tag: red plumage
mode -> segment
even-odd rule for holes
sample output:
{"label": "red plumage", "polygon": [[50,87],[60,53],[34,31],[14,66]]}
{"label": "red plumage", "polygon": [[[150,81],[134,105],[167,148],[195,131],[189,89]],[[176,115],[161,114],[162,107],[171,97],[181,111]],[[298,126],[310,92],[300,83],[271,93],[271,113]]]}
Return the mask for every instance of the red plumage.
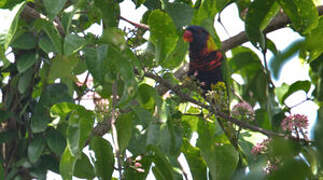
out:
{"label": "red plumage", "polygon": [[189,55],[190,59],[188,76],[193,76],[201,83],[201,87],[205,90],[211,90],[211,84],[215,84],[220,81],[223,81],[222,70],[221,66],[224,58],[221,52],[217,50],[213,47],[211,47],[209,42],[213,42],[208,32],[203,28],[199,26],[190,26],[186,28],[183,37],[184,41],[189,42]]}

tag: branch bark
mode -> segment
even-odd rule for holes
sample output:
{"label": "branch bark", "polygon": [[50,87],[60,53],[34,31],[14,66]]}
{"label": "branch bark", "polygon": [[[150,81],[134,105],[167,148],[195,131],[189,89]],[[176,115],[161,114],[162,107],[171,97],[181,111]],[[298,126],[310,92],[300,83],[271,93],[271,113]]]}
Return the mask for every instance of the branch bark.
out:
{"label": "branch bark", "polygon": [[147,72],[143,75],[152,79],[153,79],[164,86],[171,90],[179,96],[182,100],[190,102],[199,106],[213,113],[218,116],[227,120],[237,125],[242,128],[247,129],[254,131],[259,132],[269,137],[275,137],[273,136],[280,137],[286,137],[286,136],[290,139],[303,142],[309,142],[308,140],[296,138],[292,136],[288,136],[285,134],[271,131],[255,126],[243,121],[241,121],[230,116],[222,112],[218,111],[214,108],[211,107],[211,106],[198,101],[192,98],[186,94],[182,92],[180,87],[176,86],[174,86],[169,82],[163,79],[159,76],[149,72]]}

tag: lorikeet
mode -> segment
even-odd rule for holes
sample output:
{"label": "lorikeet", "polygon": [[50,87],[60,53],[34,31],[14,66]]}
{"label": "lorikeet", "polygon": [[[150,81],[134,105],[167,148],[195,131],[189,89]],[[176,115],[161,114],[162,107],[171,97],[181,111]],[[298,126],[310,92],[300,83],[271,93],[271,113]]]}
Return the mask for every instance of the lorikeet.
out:
{"label": "lorikeet", "polygon": [[[216,85],[216,83],[220,81],[224,81],[222,73],[222,64],[224,60],[222,53],[216,49],[216,46],[212,38],[208,32],[203,28],[199,26],[190,26],[186,28],[183,37],[184,41],[189,42],[189,55],[190,59],[188,76],[194,76],[201,83],[201,87],[204,91],[211,90],[212,85]],[[238,149],[237,140],[235,130],[232,125],[227,123],[224,119],[218,118],[219,125],[220,124],[233,145]],[[226,102],[227,97],[222,97],[222,99],[214,99],[214,103],[219,106],[219,100],[225,100]],[[223,107],[219,107],[224,111],[228,110],[228,104],[225,102],[223,102]]]}
{"label": "lorikeet", "polygon": [[202,89],[206,91],[211,89],[211,84],[215,84],[219,81],[223,81],[221,66],[223,59],[222,53],[220,51],[216,50],[216,46],[212,38],[208,32],[203,28],[199,26],[190,26],[186,28],[183,37],[184,41],[189,42],[189,55],[190,59],[188,76],[194,76],[201,84]]}

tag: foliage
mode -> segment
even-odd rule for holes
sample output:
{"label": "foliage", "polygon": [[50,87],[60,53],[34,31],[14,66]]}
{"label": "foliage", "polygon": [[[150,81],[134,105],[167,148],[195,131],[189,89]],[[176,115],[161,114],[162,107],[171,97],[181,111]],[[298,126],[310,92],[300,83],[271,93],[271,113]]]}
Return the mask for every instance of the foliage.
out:
{"label": "foliage", "polygon": [[[145,6],[147,10],[139,24],[133,23],[134,29],[121,29],[117,26],[123,19],[120,15],[120,3],[124,0],[48,0],[38,1],[6,0],[0,2],[0,7],[7,10],[7,22],[11,25],[0,33],[0,87],[1,91],[0,112],[0,140],[1,148],[0,179],[45,179],[48,170],[58,173],[65,179],[75,177],[87,179],[116,179],[145,179],[150,172],[156,179],[183,179],[190,175],[195,179],[281,179],[289,177],[293,179],[322,179],[323,147],[323,125],[321,119],[323,115],[323,48],[323,19],[312,0],[241,0],[237,1],[219,0],[179,0],[172,1],[148,0],[132,0],[136,7]],[[214,28],[215,16],[232,3],[237,4],[241,20],[245,23],[247,37],[251,43],[264,54],[268,48],[275,56],[269,64],[249,48],[229,46],[233,56],[227,59],[227,88],[220,87],[228,92],[215,91],[203,96],[197,83],[178,75],[185,63],[188,46],[181,38],[184,26],[192,24],[203,26],[210,32],[218,47],[223,47]],[[270,41],[263,32],[277,14],[286,13],[290,20],[290,27],[304,37],[280,53],[276,48],[274,42]],[[310,80],[300,80],[290,84],[285,83],[277,87],[272,83],[271,76],[279,79],[279,73],[286,60],[296,54],[309,68]],[[306,100],[316,103],[319,108],[312,140],[308,139],[307,116],[291,113],[292,108],[285,101],[297,91],[306,92]],[[95,23],[101,24],[102,34],[96,35],[86,30]],[[183,169],[183,160],[178,160],[180,155],[186,159],[189,169]],[[229,78],[233,75],[243,78],[243,84]],[[233,105],[237,102],[230,114],[229,105],[226,101]],[[150,33],[149,39],[143,38],[146,32]],[[166,89],[172,91],[164,95]]]}

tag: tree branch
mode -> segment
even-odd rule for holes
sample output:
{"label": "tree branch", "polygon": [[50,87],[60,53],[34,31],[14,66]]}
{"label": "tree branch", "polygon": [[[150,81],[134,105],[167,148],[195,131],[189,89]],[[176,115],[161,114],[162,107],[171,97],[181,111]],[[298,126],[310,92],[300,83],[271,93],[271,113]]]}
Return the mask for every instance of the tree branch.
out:
{"label": "tree branch", "polygon": [[[31,7],[27,5],[26,4],[22,12],[22,17],[34,19],[44,19],[48,21],[50,20],[44,15],[38,12],[34,9]],[[60,34],[60,35],[64,37],[65,35],[65,31],[63,27],[61,22],[60,22],[59,18],[55,18],[53,22],[53,24],[56,28]]]}
{"label": "tree branch", "polygon": [[[241,121],[230,116],[222,112],[218,111],[210,106],[196,100],[192,98],[186,94],[182,92],[180,87],[176,86],[174,86],[169,82],[163,79],[159,76],[149,72],[147,72],[143,75],[152,79],[153,79],[164,86],[171,90],[179,96],[182,100],[190,102],[199,106],[213,113],[218,116],[227,120],[245,129],[248,129],[254,131],[259,132],[269,137],[275,136],[282,137],[286,137],[286,134],[270,131],[250,124],[243,121]],[[301,139],[297,139],[297,141],[307,141],[302,139]],[[295,141],[295,137],[289,136],[290,139],[294,139]]]}
{"label": "tree branch", "polygon": [[119,178],[122,180],[123,179],[122,172],[122,166],[121,161],[122,163],[121,153],[119,145],[117,130],[116,126],[117,114],[116,110],[116,106],[118,102],[117,101],[117,82],[114,82],[112,86],[112,104],[111,109],[112,107],[111,116],[111,122],[112,136],[115,148],[116,155],[118,167],[119,174]]}

